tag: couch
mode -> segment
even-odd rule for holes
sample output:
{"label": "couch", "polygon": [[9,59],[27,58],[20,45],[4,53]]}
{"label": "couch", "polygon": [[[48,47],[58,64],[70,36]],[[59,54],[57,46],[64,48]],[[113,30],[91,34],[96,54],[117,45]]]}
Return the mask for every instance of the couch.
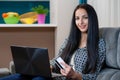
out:
{"label": "couch", "polygon": [[[105,41],[106,45],[106,57],[105,62],[106,64],[101,71],[97,78],[97,80],[120,80],[120,28],[116,27],[114,28],[107,27],[103,28],[100,28],[100,37],[103,37]],[[11,62],[10,65],[10,69],[11,73],[15,73],[13,62]]]}
{"label": "couch", "polygon": [[116,28],[111,27],[113,28],[108,28],[109,27],[105,28],[101,28],[100,31],[100,36],[103,37],[106,43],[106,58],[105,60],[106,64],[105,66],[100,73],[97,78],[97,80],[120,80],[120,28],[116,27]]}

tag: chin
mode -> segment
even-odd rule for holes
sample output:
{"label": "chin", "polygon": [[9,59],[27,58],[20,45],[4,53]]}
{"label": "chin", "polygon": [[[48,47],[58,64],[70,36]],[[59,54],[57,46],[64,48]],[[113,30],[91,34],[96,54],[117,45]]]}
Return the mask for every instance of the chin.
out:
{"label": "chin", "polygon": [[88,31],[86,30],[81,30],[83,29],[79,30],[83,33],[86,33]]}
{"label": "chin", "polygon": [[87,33],[87,31],[83,31],[85,32],[81,31],[81,33]]}

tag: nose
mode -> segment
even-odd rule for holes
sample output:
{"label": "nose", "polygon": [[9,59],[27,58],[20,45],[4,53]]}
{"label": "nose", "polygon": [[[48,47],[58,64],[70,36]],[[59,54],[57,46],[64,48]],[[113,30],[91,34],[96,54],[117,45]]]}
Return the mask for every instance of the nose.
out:
{"label": "nose", "polygon": [[83,19],[81,17],[79,20],[79,25],[83,24]]}

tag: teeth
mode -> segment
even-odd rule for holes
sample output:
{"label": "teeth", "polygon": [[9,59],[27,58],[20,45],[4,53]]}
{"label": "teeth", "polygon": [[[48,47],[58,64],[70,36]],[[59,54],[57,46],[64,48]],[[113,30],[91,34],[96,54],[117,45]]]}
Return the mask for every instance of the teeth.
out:
{"label": "teeth", "polygon": [[84,29],[85,27],[86,26],[81,26],[81,29]]}

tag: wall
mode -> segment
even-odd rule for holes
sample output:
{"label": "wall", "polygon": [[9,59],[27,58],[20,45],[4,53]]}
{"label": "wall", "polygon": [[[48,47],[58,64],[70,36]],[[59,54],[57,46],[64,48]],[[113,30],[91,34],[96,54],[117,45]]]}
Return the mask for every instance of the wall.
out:
{"label": "wall", "polygon": [[51,21],[50,19],[51,23],[56,24],[57,24],[57,27],[55,31],[55,37],[56,35],[55,40],[55,54],[57,54],[61,45],[66,37],[67,37],[70,29],[71,20],[73,11],[74,9],[77,5],[78,3],[79,5],[79,0],[50,0],[51,12],[50,17],[51,15]]}
{"label": "wall", "polygon": [[[79,0],[50,0],[50,23],[52,24],[56,24],[57,26],[57,28],[45,28],[41,27],[37,28],[30,28],[30,30],[29,32],[29,28],[3,28],[3,26],[0,30],[0,36],[1,40],[0,44],[2,45],[2,49],[1,47],[0,52],[1,60],[2,62],[3,60],[5,64],[1,63],[0,66],[1,67],[5,67],[9,65],[9,61],[12,60],[11,51],[10,53],[10,48],[9,46],[13,44],[22,45],[34,46],[43,47],[48,47],[50,49],[49,53],[51,54],[50,58],[51,60],[54,56],[54,53],[57,54],[60,47],[64,40],[68,35],[70,28],[71,20],[73,11],[77,4],[79,4]],[[3,59],[6,58],[6,61]],[[17,32],[14,32],[15,31]]]}
{"label": "wall", "polygon": [[36,27],[32,26],[34,27],[25,27],[27,28],[23,27],[15,27],[17,28],[13,27],[10,28],[6,27],[8,28],[4,27],[0,28],[0,61],[1,59],[0,63],[0,67],[9,67],[9,63],[12,59],[11,51],[10,49],[10,45],[15,45],[30,46],[37,47],[48,48],[48,51],[50,55],[50,59],[52,59],[54,56],[55,51],[54,48],[55,50],[54,44],[55,46],[54,35],[54,30],[55,32],[54,28],[50,27],[50,28],[46,26],[47,27],[43,26],[45,27],[40,26],[42,27]]}
{"label": "wall", "polygon": [[88,3],[94,6],[95,9],[98,15],[99,21],[99,23],[101,27],[106,26],[106,27],[109,26],[109,27],[120,26],[120,14],[119,16],[120,12],[120,0],[88,0]]}

